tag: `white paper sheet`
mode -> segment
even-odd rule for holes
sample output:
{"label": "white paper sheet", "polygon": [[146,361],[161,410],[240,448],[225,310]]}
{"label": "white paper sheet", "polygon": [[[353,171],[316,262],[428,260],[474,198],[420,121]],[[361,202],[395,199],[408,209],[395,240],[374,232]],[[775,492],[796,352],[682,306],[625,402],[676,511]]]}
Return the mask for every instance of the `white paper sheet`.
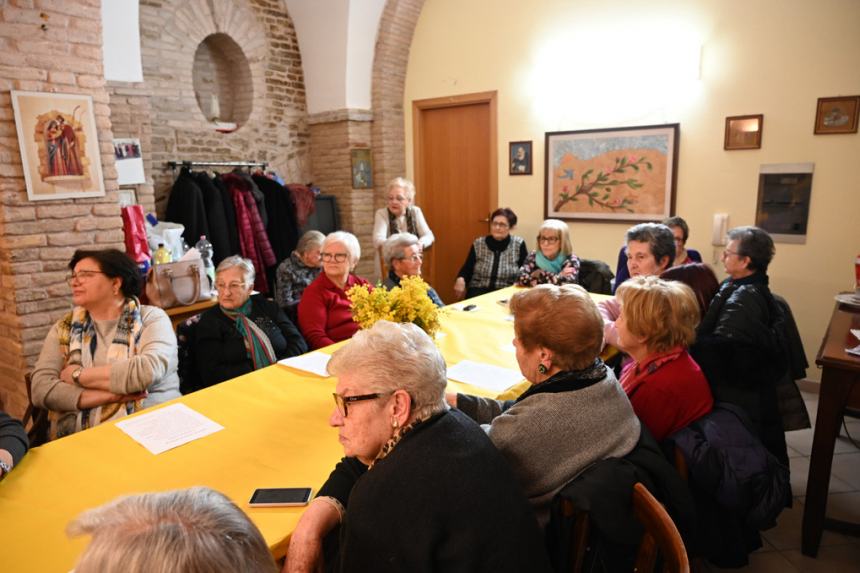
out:
{"label": "white paper sheet", "polygon": [[221,425],[213,421],[183,404],[177,403],[130,419],[121,421],[115,425],[155,455],[224,429]]}
{"label": "white paper sheet", "polygon": [[281,360],[278,363],[289,367],[308,372],[324,377],[330,377],[326,368],[331,356],[321,352],[313,352]]}
{"label": "white paper sheet", "polygon": [[110,80],[130,82],[143,82],[138,16],[139,12],[138,0],[106,0],[101,2],[102,22],[102,33],[104,76],[106,80]]}
{"label": "white paper sheet", "polygon": [[518,371],[468,360],[464,360],[448,368],[447,377],[452,380],[495,391],[500,392],[523,380],[522,374]]}

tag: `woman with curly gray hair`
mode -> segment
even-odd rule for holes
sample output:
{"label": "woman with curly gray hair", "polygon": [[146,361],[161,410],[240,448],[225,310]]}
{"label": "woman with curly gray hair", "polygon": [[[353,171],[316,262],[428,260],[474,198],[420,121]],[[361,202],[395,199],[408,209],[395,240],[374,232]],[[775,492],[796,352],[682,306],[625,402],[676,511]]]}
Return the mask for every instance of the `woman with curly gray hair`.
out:
{"label": "woman with curly gray hair", "polygon": [[445,401],[446,364],[431,338],[414,325],[378,321],[371,329],[358,332],[348,344],[333,354],[328,366],[329,372],[338,378],[330,424],[337,429],[345,455],[305,512],[291,538],[285,572],[314,571],[322,562],[322,539],[341,523],[337,571],[426,571],[431,563],[434,570],[505,571],[546,571],[549,567],[538,525],[507,464],[478,425],[458,411],[449,409]]}

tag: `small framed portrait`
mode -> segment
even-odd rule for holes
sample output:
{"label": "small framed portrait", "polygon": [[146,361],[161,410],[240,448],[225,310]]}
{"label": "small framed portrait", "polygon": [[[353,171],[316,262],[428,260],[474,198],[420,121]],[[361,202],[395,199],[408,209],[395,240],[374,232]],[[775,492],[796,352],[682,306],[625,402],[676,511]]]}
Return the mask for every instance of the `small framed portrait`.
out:
{"label": "small framed portrait", "polygon": [[858,133],[858,112],[860,112],[860,95],[849,96],[818,98],[815,122],[814,134],[841,134]]}
{"label": "small framed portrait", "polygon": [[726,117],[725,124],[724,150],[734,150],[757,149],[761,148],[763,125],[763,114],[747,115]]}
{"label": "small framed portrait", "polygon": [[532,175],[532,141],[515,141],[509,143],[509,175]]}
{"label": "small framed portrait", "polygon": [[371,149],[369,148],[351,149],[352,188],[358,189],[373,188]]}

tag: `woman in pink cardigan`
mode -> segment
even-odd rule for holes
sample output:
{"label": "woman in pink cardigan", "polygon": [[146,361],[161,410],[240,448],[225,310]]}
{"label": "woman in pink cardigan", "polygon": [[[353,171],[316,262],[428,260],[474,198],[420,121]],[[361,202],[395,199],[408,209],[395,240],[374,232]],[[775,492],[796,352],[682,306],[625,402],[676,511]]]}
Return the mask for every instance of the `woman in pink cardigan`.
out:
{"label": "woman in pink cardigan", "polygon": [[360,246],[356,237],[349,232],[337,231],[328,235],[322,243],[321,254],[323,271],[305,290],[298,307],[298,324],[310,348],[315,349],[324,347],[338,341],[350,338],[358,331],[359,325],[353,321],[349,300],[345,292],[356,285],[369,285],[368,281],[352,273],[360,257]]}

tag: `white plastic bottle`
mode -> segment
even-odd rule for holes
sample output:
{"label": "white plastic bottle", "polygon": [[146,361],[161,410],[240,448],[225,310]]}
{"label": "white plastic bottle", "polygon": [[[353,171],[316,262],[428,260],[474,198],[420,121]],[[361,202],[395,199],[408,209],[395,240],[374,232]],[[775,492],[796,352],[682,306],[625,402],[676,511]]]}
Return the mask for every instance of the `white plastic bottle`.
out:
{"label": "white plastic bottle", "polygon": [[215,281],[215,267],[212,258],[214,253],[212,244],[207,240],[205,235],[202,235],[196,244],[195,247],[199,252],[203,261],[205,270],[210,282],[210,286],[213,286]]}

